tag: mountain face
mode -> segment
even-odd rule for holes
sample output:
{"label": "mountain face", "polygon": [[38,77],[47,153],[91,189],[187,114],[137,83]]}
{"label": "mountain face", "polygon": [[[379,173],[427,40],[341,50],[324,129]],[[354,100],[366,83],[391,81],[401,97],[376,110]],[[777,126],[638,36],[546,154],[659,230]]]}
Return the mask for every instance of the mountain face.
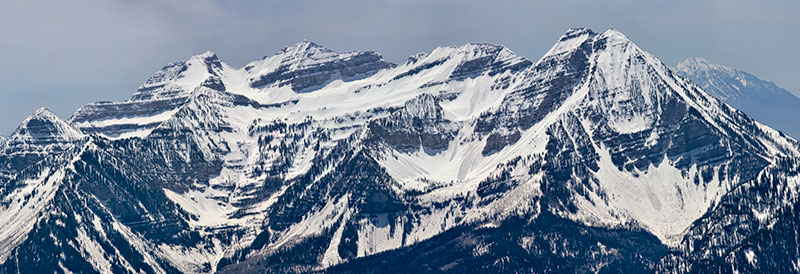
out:
{"label": "mountain face", "polygon": [[677,65],[675,69],[680,75],[695,82],[709,94],[734,107],[743,111],[755,119],[782,131],[795,138],[800,138],[800,127],[794,118],[800,116],[800,99],[786,90],[769,81],[762,80],[749,73],[730,67],[711,63],[707,60],[702,58],[688,58]]}
{"label": "mountain face", "polygon": [[570,272],[797,272],[797,200],[799,143],[714,98],[613,29],[599,33],[583,28],[569,29],[540,60],[533,62],[500,45],[469,44],[412,55],[405,64],[390,64],[374,51],[341,53],[304,41],[240,68],[230,67],[209,52],[163,67],[126,101],[93,103],[82,107],[66,122],[45,110],[36,111],[8,140],[0,140],[0,272],[159,273],[257,273],[508,272],[531,273]]}
{"label": "mountain face", "polygon": [[2,169],[0,169],[0,177],[4,182],[23,170],[26,167],[35,163],[52,154],[59,154],[63,152],[73,144],[80,142],[84,138],[84,134],[45,108],[40,108],[27,118],[23,122],[8,139],[4,138],[0,141],[0,157],[2,157]]}

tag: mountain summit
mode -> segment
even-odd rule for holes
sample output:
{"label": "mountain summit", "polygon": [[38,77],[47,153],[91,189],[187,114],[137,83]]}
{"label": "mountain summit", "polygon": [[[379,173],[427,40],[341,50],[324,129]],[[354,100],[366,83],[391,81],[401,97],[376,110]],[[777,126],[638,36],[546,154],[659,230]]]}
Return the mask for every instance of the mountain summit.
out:
{"label": "mountain summit", "polygon": [[743,111],[758,120],[785,132],[795,138],[800,138],[800,127],[796,121],[795,117],[800,117],[800,99],[786,90],[771,82],[760,79],[753,75],[738,69],[722,65],[714,64],[703,58],[688,58],[678,64],[675,68],[678,73],[701,86],[706,92],[728,104]]}
{"label": "mountain summit", "polygon": [[6,168],[11,172],[19,172],[25,167],[37,162],[50,155],[62,153],[69,146],[82,140],[86,135],[56,115],[46,108],[39,108],[19,125],[14,133],[6,140],[4,145],[0,146],[3,151],[2,154],[8,157],[6,161]]}
{"label": "mountain summit", "polygon": [[244,69],[248,74],[248,80],[252,88],[261,88],[268,85],[289,86],[296,92],[307,92],[321,87],[330,81],[339,78],[346,80],[354,78],[363,77],[373,74],[379,70],[391,67],[395,65],[384,61],[380,55],[372,51],[339,53],[309,41],[303,41],[294,45],[286,47],[275,55],[247,64]]}
{"label": "mountain summit", "polygon": [[[22,124],[19,138],[10,138],[0,154],[0,221],[0,268],[2,272],[199,273],[542,272],[704,272],[717,270],[790,272],[788,257],[800,257],[790,239],[796,238],[799,143],[722,102],[645,51],[616,29],[596,32],[582,27],[568,30],[542,58],[533,62],[500,45],[473,43],[415,54],[404,64],[390,64],[374,51],[336,52],[306,40],[239,68],[230,67],[209,52],[161,68],[125,101],[92,103],[79,109],[67,123],[42,112]],[[19,146],[56,148],[36,159],[16,152]],[[51,121],[49,127],[33,121]]]}
{"label": "mountain summit", "polygon": [[58,142],[71,142],[81,138],[83,135],[80,131],[74,128],[69,124],[54,114],[49,110],[45,108],[38,108],[35,112],[25,119],[12,135],[10,139],[28,143],[39,144],[48,144]]}

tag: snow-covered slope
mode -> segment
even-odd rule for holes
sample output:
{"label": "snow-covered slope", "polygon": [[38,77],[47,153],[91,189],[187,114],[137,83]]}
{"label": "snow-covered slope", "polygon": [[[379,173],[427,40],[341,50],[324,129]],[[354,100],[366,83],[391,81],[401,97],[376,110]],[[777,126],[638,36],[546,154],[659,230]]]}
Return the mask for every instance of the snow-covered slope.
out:
{"label": "snow-covered slope", "polygon": [[[405,64],[387,64],[377,53],[366,51],[340,53],[305,40],[240,68],[229,67],[209,52],[164,67],[142,85],[128,101],[92,103],[79,109],[67,123],[45,111],[38,111],[8,140],[1,155],[4,201],[0,216],[20,225],[0,229],[8,244],[0,246],[2,268],[7,272],[65,269],[74,272],[310,272],[340,264],[340,271],[377,253],[404,258],[408,249],[459,241],[454,250],[469,250],[476,268],[488,271],[515,271],[541,260],[542,271],[638,271],[652,269],[668,248],[682,249],[694,223],[737,188],[771,171],[777,160],[800,158],[797,142],[711,97],[703,89],[677,74],[615,29],[597,33],[583,27],[568,30],[540,60],[533,62],[500,45],[478,44],[438,48],[411,56]],[[454,266],[446,254],[435,258],[444,271]],[[545,256],[543,250],[564,245],[561,251]],[[573,255],[583,263],[556,263]],[[15,151],[37,151],[32,159]],[[551,233],[553,225],[570,229]],[[625,243],[610,235],[626,235]],[[513,236],[499,241],[503,232]]]}
{"label": "snow-covered slope", "polygon": [[678,64],[675,68],[680,74],[696,83],[711,95],[734,107],[743,111],[756,120],[763,122],[796,138],[800,137],[800,125],[795,121],[800,114],[800,99],[786,90],[776,85],[775,83],[760,79],[753,75],[735,68],[722,65],[714,64],[703,58],[688,58]]}

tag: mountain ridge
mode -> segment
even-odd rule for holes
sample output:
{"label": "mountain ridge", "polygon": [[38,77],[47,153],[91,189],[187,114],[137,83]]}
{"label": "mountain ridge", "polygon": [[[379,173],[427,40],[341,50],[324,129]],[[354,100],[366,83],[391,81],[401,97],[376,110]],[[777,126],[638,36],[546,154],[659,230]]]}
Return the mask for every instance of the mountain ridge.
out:
{"label": "mountain ridge", "polygon": [[[163,67],[126,101],[92,103],[77,110],[68,123],[43,111],[36,113],[70,125],[62,131],[69,141],[46,157],[10,169],[6,166],[22,159],[4,149],[0,155],[3,201],[0,213],[26,229],[14,232],[12,245],[0,247],[6,257],[0,265],[4,272],[47,270],[82,272],[334,272],[360,268],[357,263],[408,257],[406,250],[422,247],[431,254],[441,254],[436,244],[458,242],[453,249],[471,256],[436,261],[438,271],[458,271],[460,262],[489,271],[660,271],[697,269],[691,239],[704,239],[700,225],[712,226],[726,220],[708,217],[727,214],[719,203],[744,197],[736,189],[774,175],[782,186],[789,184],[794,173],[781,171],[781,159],[800,158],[797,142],[719,101],[639,47],[621,32],[612,29],[598,33],[582,27],[568,30],[540,60],[533,62],[500,45],[472,43],[413,55],[404,65],[386,62],[374,51],[339,53],[305,40],[240,68],[231,68],[209,51]],[[13,208],[49,208],[14,216]],[[780,203],[762,205],[769,212],[783,210]],[[566,253],[547,248],[557,243],[568,247]],[[47,253],[60,254],[35,265]],[[514,236],[506,241],[498,237],[502,232]],[[581,263],[563,263],[574,255]],[[738,269],[748,270],[751,264],[737,264]]]}
{"label": "mountain ridge", "polygon": [[675,66],[676,70],[683,76],[690,79],[700,85],[704,90],[728,104],[744,111],[758,120],[776,128],[796,138],[800,135],[800,130],[792,118],[798,115],[797,109],[800,109],[800,98],[788,91],[771,82],[760,79],[754,75],[732,67],[714,64],[704,58],[688,58]]}

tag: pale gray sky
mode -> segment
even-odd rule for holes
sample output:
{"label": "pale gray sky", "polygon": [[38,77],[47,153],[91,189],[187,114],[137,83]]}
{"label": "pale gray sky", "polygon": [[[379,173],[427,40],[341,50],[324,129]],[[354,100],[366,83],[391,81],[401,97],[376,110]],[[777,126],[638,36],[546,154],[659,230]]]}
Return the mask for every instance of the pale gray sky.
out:
{"label": "pale gray sky", "polygon": [[339,1],[169,0],[7,0],[0,10],[0,134],[9,135],[25,117],[43,105],[66,119],[81,105],[94,101],[127,99],[143,81],[168,62],[185,60],[189,56],[209,50],[216,52],[226,63],[237,66],[275,52],[285,45],[308,39],[336,50],[374,50],[383,54],[388,61],[402,62],[411,54],[421,51],[429,52],[438,45],[458,45],[470,42],[486,42],[502,44],[535,62],[568,27],[585,26],[600,31],[613,27],[623,32],[641,47],[672,65],[689,56],[700,56],[715,62],[743,69],[797,93],[800,89],[797,48],[800,43],[800,0],[680,0],[676,1],[620,0],[599,1],[591,0],[534,1],[376,0]]}

